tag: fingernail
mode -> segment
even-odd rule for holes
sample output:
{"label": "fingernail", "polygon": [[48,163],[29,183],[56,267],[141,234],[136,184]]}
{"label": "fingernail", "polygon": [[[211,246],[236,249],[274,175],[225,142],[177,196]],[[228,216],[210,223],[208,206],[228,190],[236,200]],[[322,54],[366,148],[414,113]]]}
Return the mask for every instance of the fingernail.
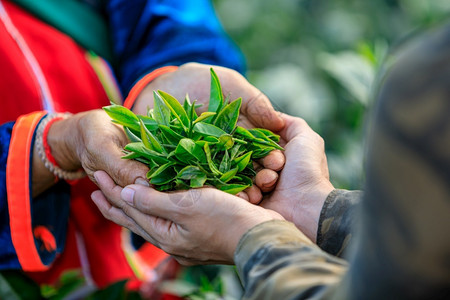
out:
{"label": "fingernail", "polygon": [[133,189],[126,187],[121,191],[121,198],[130,205],[133,206],[134,204],[134,200],[133,200],[135,192]]}
{"label": "fingernail", "polygon": [[148,181],[141,177],[139,177],[135,180],[135,184],[137,184],[149,187],[150,186]]}

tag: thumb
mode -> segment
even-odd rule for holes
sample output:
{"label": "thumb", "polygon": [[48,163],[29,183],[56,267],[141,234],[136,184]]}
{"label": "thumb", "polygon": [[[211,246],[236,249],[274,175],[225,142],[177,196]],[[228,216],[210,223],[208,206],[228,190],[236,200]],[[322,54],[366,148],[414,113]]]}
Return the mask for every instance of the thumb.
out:
{"label": "thumb", "polygon": [[242,97],[244,101],[243,100],[241,111],[255,126],[265,128],[272,131],[279,131],[283,129],[285,122],[283,118],[281,117],[279,112],[275,111],[267,96],[257,89],[255,87],[253,91],[250,95]]}
{"label": "thumb", "polygon": [[297,117],[292,116],[282,113],[278,114],[283,120],[285,125],[283,129],[279,132],[278,133],[282,139],[288,142],[294,138],[295,137],[300,135],[306,131],[307,130],[312,130],[309,126],[304,119]]}

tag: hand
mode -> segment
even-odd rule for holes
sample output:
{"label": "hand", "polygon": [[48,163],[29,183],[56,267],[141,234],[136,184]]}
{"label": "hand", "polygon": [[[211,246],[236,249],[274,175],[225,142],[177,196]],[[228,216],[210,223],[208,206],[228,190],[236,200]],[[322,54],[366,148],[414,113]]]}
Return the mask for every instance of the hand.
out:
{"label": "hand", "polygon": [[222,86],[222,90],[225,97],[229,96],[231,100],[242,97],[242,103],[238,122],[240,126],[248,128],[261,127],[274,131],[278,131],[282,129],[284,125],[284,121],[273,108],[268,98],[260,91],[248,82],[244,77],[234,70],[218,66],[214,66],[195,63],[188,63],[181,66],[174,72],[163,74],[147,85],[138,98],[132,110],[138,114],[147,114],[147,107],[153,107],[153,91],[158,90],[162,90],[172,95],[177,99],[183,100],[188,93],[191,100],[197,100],[197,104],[204,104],[199,110],[199,112],[206,111],[208,106],[210,93],[210,68],[213,67],[218,76]]}
{"label": "hand", "polygon": [[[238,124],[243,127],[250,128],[261,127],[274,131],[278,131],[282,129],[284,125],[284,121],[273,108],[268,98],[236,71],[224,67],[207,65],[195,63],[189,63],[181,66],[174,72],[164,74],[153,81],[144,89],[138,98],[134,106],[133,111],[138,114],[147,114],[147,107],[153,107],[153,91],[158,89],[169,93],[179,100],[184,99],[186,93],[189,94],[191,100],[197,100],[197,103],[204,105],[199,109],[199,112],[206,111],[209,100],[210,86],[210,67],[213,67],[219,78],[222,86],[222,90],[225,96],[229,96],[233,100],[238,97],[242,97],[242,104]],[[269,155],[260,162],[259,170],[264,170],[260,176],[257,184],[238,194],[238,196],[248,200],[252,203],[259,203],[262,199],[261,189],[264,192],[270,192],[275,186],[279,175],[275,172],[280,170],[283,166],[285,161],[284,156],[280,151],[272,151]]]}
{"label": "hand", "polygon": [[[286,159],[286,164],[281,173],[277,184],[273,192],[262,201],[261,205],[266,208],[271,209],[278,212],[287,220],[292,222],[314,242],[316,241],[317,230],[321,210],[326,199],[329,194],[334,188],[329,180],[329,173],[324,148],[324,142],[322,138],[310,128],[304,120],[283,114],[281,115],[285,122],[286,126],[279,134],[287,142],[284,146]],[[261,172],[256,175],[256,183],[261,181],[260,176],[265,174]]]}
{"label": "hand", "polygon": [[[107,172],[111,175],[116,183],[122,186],[133,183],[139,177],[146,178],[146,174],[148,169],[145,165],[136,161],[122,159],[123,154],[122,149],[128,142],[127,138],[122,128],[112,123],[106,113],[101,110],[95,110],[87,112],[76,114],[66,119],[54,122],[49,130],[48,137],[48,142],[56,161],[61,168],[65,170],[76,170],[82,167],[90,178],[95,182],[93,175],[96,170],[103,170]],[[46,170],[39,158],[38,155],[33,155],[33,195],[38,194],[47,188],[54,182],[52,174]]]}
{"label": "hand", "polygon": [[278,213],[251,204],[237,197],[212,188],[204,188],[166,193],[157,191],[144,185],[131,185],[123,189],[115,184],[105,172],[100,171],[95,173],[96,180],[102,191],[95,191],[91,196],[93,200],[105,217],[123,226],[140,235],[153,244],[170,254],[180,263],[186,265],[213,263],[233,263],[234,252],[240,239],[245,232],[256,225],[265,221],[282,218]]}

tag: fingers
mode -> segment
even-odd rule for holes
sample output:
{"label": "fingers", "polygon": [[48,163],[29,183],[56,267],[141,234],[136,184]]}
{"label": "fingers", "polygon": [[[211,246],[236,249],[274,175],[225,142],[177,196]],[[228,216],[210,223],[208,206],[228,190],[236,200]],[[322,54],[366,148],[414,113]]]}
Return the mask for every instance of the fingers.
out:
{"label": "fingers", "polygon": [[111,204],[116,207],[123,208],[126,204],[121,200],[120,195],[122,189],[120,186],[116,185],[114,181],[112,179],[106,172],[102,171],[98,171],[94,173],[94,177],[98,185],[102,191],[108,199]]}
{"label": "fingers", "polygon": [[155,241],[138,225],[120,209],[111,205],[107,200],[103,193],[99,189],[91,194],[91,198],[98,208],[104,217],[114,222],[119,225],[127,228],[133,232],[141,236],[148,241],[155,243]]}
{"label": "fingers", "polygon": [[252,186],[246,189],[245,192],[246,193],[248,197],[248,201],[253,204],[257,204],[261,202],[262,198],[262,194],[260,188],[254,185],[252,185]]}
{"label": "fingers", "polygon": [[275,188],[276,184],[279,176],[277,172],[274,171],[269,169],[263,169],[257,173],[255,178],[255,182],[257,186],[261,189],[262,192],[269,192]]}
{"label": "fingers", "polygon": [[[256,187],[258,187],[259,193],[263,192],[266,193],[272,191],[276,186],[279,177],[276,171],[280,171],[284,166],[286,160],[285,156],[283,152],[279,150],[273,150],[265,157],[260,160],[261,165],[256,164],[257,176],[256,174],[255,181]],[[254,198],[251,198],[251,203],[259,203],[262,199],[255,195]],[[256,200],[252,201],[253,199],[257,199],[260,201],[256,202]]]}
{"label": "fingers", "polygon": [[265,157],[260,160],[260,162],[265,168],[270,169],[274,171],[278,171],[282,169],[285,163],[286,159],[282,151],[280,150],[273,150]]}

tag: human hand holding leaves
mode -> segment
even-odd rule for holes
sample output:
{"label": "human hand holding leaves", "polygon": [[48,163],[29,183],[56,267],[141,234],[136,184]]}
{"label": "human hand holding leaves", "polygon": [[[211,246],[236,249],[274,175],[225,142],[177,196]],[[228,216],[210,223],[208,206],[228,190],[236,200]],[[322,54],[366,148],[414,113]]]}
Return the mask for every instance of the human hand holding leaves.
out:
{"label": "human hand holding leaves", "polygon": [[182,106],[172,95],[161,91],[154,92],[154,107],[148,111],[146,116],[137,115],[122,106],[114,105],[103,108],[114,121],[123,126],[131,142],[124,149],[125,154],[124,158],[134,159],[146,164],[150,169],[146,177],[159,191],[194,188],[210,185],[228,193],[235,194],[251,186],[255,174],[252,161],[264,157],[275,149],[283,149],[277,143],[280,137],[265,129],[246,129],[237,125],[242,100],[239,98],[230,102],[224,98],[219,80],[215,73],[211,68],[211,91],[208,110],[197,116],[196,111],[196,101],[191,102],[187,95]]}

